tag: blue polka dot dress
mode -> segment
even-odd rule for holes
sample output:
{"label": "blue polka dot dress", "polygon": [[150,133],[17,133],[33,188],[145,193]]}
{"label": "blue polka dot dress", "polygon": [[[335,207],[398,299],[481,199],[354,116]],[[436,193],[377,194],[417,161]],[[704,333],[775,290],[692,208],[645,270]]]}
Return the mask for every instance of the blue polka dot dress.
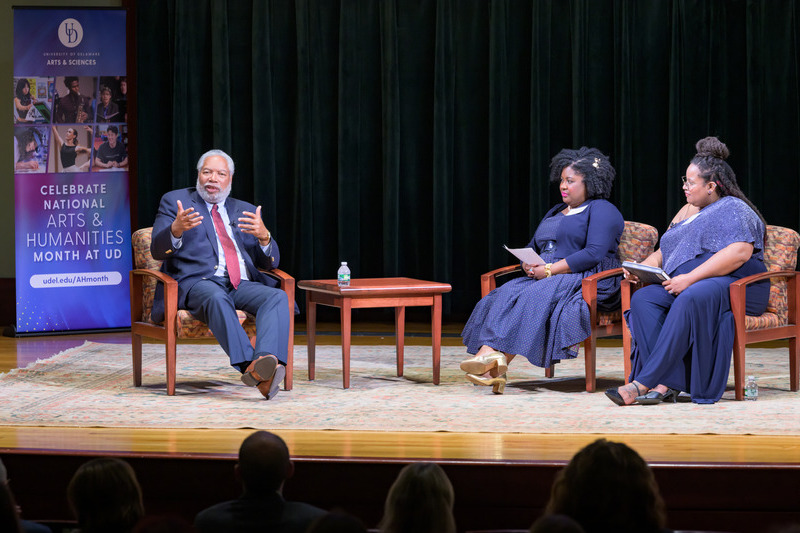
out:
{"label": "blue polka dot dress", "polygon": [[[515,278],[497,288],[478,302],[462,332],[463,341],[469,352],[475,355],[482,345],[487,345],[499,351],[524,356],[533,364],[540,367],[548,367],[559,360],[577,357],[578,344],[591,334],[589,309],[581,294],[581,282],[584,277],[609,269],[619,267],[620,263],[616,257],[604,257],[597,265],[588,270],[576,273],[561,274],[539,280],[527,277]],[[535,247],[546,262],[555,262],[562,259],[556,239],[559,226],[565,219],[564,214],[559,213],[542,221],[534,236]],[[598,298],[600,302],[612,300],[618,297],[620,277],[602,279],[598,285]]]}

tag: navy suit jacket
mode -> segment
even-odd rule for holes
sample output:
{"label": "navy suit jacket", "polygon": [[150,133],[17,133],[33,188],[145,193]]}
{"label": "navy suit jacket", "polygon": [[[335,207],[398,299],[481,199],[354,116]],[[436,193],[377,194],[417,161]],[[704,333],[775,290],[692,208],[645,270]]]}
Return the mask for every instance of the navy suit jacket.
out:
{"label": "navy suit jacket", "polygon": [[281,495],[276,493],[262,496],[244,494],[238,499],[217,504],[198,513],[195,519],[195,528],[201,533],[235,532],[247,533],[251,532],[268,533],[305,533],[314,521],[328,513],[321,509],[302,502],[286,502]]}
{"label": "navy suit jacket", "polygon": [[[161,270],[178,281],[178,308],[185,308],[187,294],[196,282],[212,277],[219,262],[217,237],[211,216],[204,201],[193,187],[168,192],[162,197],[153,227],[151,246],[151,253],[154,258],[163,261]],[[262,250],[257,238],[234,227],[233,234],[246,266],[248,279],[273,287],[277,286],[279,282],[257,270],[277,268],[280,258],[278,243],[272,238],[269,257]],[[201,225],[183,233],[181,248],[173,248],[171,236],[171,225],[177,215],[177,203],[179,199],[184,209],[192,207],[204,218]],[[224,204],[233,226],[244,211],[256,212],[254,204],[228,197]],[[156,323],[164,320],[163,286],[157,284],[152,314],[152,318]]]}
{"label": "navy suit jacket", "polygon": [[[584,203],[587,207],[581,212],[565,217],[559,227],[556,239],[557,245],[557,256],[565,259],[573,273],[581,272],[591,269],[601,262],[603,258],[616,256],[620,238],[624,228],[624,220],[618,209],[605,199],[593,199]],[[543,220],[556,214],[567,207],[562,203],[555,206],[548,211]],[[535,244],[535,238],[527,246],[534,248],[537,252],[541,252]]]}

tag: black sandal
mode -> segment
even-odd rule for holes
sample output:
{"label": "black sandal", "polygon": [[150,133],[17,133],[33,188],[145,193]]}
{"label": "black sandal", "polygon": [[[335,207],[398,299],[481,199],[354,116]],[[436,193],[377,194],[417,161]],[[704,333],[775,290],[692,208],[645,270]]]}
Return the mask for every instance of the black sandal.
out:
{"label": "black sandal", "polygon": [[[622,396],[619,392],[620,387],[613,389],[607,389],[604,394],[614,403],[619,406],[634,405],[638,399],[641,395],[636,397],[636,399],[631,404],[627,404]],[[631,382],[636,388],[637,393],[641,391],[639,384],[636,381]],[[642,387],[647,388],[643,384]],[[629,384],[624,386],[631,385]]]}
{"label": "black sandal", "polygon": [[666,402],[676,403],[679,392],[674,389],[668,388],[667,392],[663,394],[655,390],[651,390],[645,394],[636,398],[636,402],[642,405],[653,405]]}

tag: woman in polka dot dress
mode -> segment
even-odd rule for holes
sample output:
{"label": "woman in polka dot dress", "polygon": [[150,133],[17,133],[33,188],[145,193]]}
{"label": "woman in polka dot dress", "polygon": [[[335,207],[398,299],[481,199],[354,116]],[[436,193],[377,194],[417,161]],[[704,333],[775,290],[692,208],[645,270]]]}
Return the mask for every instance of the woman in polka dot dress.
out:
{"label": "woman in polka dot dress", "polygon": [[[521,355],[537,366],[546,368],[560,360],[577,357],[577,345],[590,335],[589,310],[581,295],[581,280],[589,275],[620,266],[616,251],[624,226],[623,216],[608,200],[616,172],[607,157],[595,148],[583,147],[577,150],[564,149],[551,160],[550,182],[558,182],[563,202],[550,209],[541,222],[528,246],[534,248],[545,264],[522,264],[526,276],[511,280],[491,292],[477,304],[462,333],[463,341],[469,353],[475,356],[460,363],[470,382],[490,386],[495,394],[503,394],[508,364],[516,355]],[[600,306],[612,308],[618,303],[620,278],[615,277],[599,281],[598,300]]]}

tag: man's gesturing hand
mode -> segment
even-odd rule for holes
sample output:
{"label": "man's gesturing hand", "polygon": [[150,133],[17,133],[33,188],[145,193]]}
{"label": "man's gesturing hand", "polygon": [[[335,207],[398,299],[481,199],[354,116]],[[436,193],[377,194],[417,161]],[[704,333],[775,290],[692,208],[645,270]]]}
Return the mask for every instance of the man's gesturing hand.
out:
{"label": "man's gesturing hand", "polygon": [[243,211],[243,217],[238,218],[238,227],[243,232],[251,234],[257,238],[262,246],[268,245],[271,240],[271,235],[263,223],[261,216],[261,206],[258,206],[255,213]]}
{"label": "man's gesturing hand", "polygon": [[192,206],[184,211],[181,201],[177,200],[177,207],[178,211],[175,219],[171,225],[171,233],[176,238],[181,238],[183,233],[201,224],[203,216],[196,212]]}

